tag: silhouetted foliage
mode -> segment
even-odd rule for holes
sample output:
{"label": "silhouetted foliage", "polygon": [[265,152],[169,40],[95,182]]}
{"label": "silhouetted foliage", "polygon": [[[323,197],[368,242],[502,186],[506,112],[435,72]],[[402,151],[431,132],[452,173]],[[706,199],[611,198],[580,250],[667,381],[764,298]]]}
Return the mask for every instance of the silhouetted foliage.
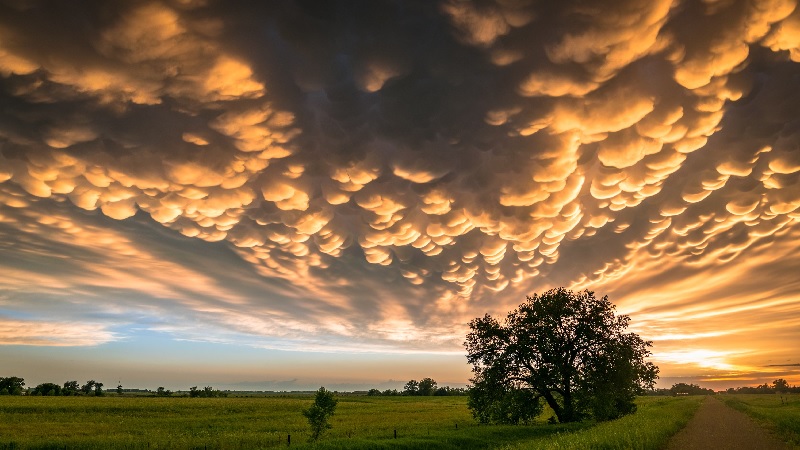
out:
{"label": "silhouetted foliage", "polygon": [[800,386],[789,386],[785,379],[777,379],[770,385],[766,383],[756,386],[749,386],[732,388],[728,388],[725,392],[733,394],[761,394],[784,393],[800,393]]}
{"label": "silhouetted foliage", "polygon": [[669,390],[672,395],[715,395],[715,391],[707,388],[703,388],[698,385],[694,384],[680,383],[676,383]]}
{"label": "silhouetted foliage", "polygon": [[532,420],[542,412],[543,406],[535,392],[529,389],[520,388],[517,384],[513,383],[509,385],[504,382],[498,377],[480,377],[469,391],[468,406],[471,410],[474,417],[481,423],[495,423],[512,424],[527,423]]}
{"label": "silhouetted foliage", "polygon": [[68,381],[63,384],[62,395],[67,396],[76,396],[81,394],[81,389],[77,381]]}
{"label": "silhouetted foliage", "polygon": [[426,377],[421,380],[418,385],[418,395],[423,396],[430,396],[434,394],[437,388],[437,383],[435,380]]}
{"label": "silhouetted foliage", "polygon": [[311,438],[314,442],[319,438],[323,431],[332,427],[327,420],[334,414],[338,402],[334,397],[333,393],[327,390],[323,387],[319,387],[321,388],[316,392],[314,404],[309,408],[301,412],[308,420],[312,433]]}
{"label": "silhouetted foliage", "polygon": [[418,395],[419,389],[419,383],[415,380],[412,379],[405,384],[403,392],[403,395],[407,395],[412,396]]}
{"label": "silhouetted foliage", "polygon": [[651,343],[632,333],[624,333],[630,319],[626,315],[615,316],[613,305],[604,297],[597,299],[591,291],[574,292],[559,288],[531,297],[508,315],[503,324],[489,315],[475,319],[470,324],[471,331],[466,338],[467,359],[473,366],[474,375],[469,404],[476,419],[482,422],[517,423],[528,419],[540,409],[539,403],[542,399],[551,407],[560,422],[574,422],[591,415],[598,420],[609,420],[635,411],[634,397],[646,389],[652,389],[659,369],[644,359],[650,355]]}
{"label": "silhouetted foliage", "polygon": [[118,395],[122,395],[123,393],[123,386],[120,384],[119,384],[116,389],[116,391]]}
{"label": "silhouetted foliage", "polygon": [[62,387],[57,384],[53,383],[43,383],[36,386],[29,395],[40,396],[57,396],[61,395]]}
{"label": "silhouetted foliage", "polygon": [[19,377],[12,376],[10,377],[0,377],[0,395],[21,395],[23,392],[23,388],[25,385],[24,379]]}
{"label": "silhouetted foliage", "polygon": [[87,395],[91,394],[94,390],[95,389],[96,381],[94,380],[89,380],[88,382],[81,387],[81,392],[83,392],[83,394]]}
{"label": "silhouetted foliage", "polygon": [[161,386],[157,388],[156,395],[160,397],[165,397],[173,395],[171,390],[166,390],[163,386],[162,388]]}
{"label": "silhouetted foliage", "polygon": [[195,386],[190,388],[189,392],[189,396],[194,398],[197,397],[205,398],[222,397],[227,397],[229,393],[218,390],[213,389],[211,386],[207,386],[202,389],[199,389]]}
{"label": "silhouetted foliage", "polygon": [[785,379],[780,378],[773,381],[772,386],[773,390],[779,393],[784,393],[789,391],[790,387],[788,383]]}
{"label": "silhouetted foliage", "polygon": [[452,388],[447,386],[437,388],[433,395],[438,396],[460,396],[467,395],[467,390],[464,388]]}
{"label": "silhouetted foliage", "polygon": [[389,389],[382,391],[372,388],[367,393],[368,396],[395,396],[399,395],[410,396],[452,396],[467,395],[467,390],[464,388],[452,388],[448,386],[437,387],[437,382],[430,378],[423,378],[421,381],[411,380],[405,385],[404,391],[400,392],[395,389]]}

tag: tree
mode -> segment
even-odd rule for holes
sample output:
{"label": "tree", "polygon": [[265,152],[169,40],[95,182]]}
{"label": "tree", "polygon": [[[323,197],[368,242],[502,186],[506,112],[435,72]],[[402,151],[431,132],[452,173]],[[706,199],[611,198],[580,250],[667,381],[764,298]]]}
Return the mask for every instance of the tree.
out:
{"label": "tree", "polygon": [[89,395],[94,390],[96,382],[95,380],[88,380],[86,384],[81,387],[81,391],[86,395]]}
{"label": "tree", "polygon": [[403,392],[403,395],[418,395],[419,387],[419,383],[415,380],[412,379],[405,384]]}
{"label": "tree", "polygon": [[436,390],[437,386],[437,382],[430,378],[423,378],[418,384],[417,395],[426,396],[430,396],[434,394]]}
{"label": "tree", "polygon": [[789,391],[790,387],[788,383],[785,379],[780,378],[780,379],[773,380],[772,387],[775,391],[780,393],[784,393]]}
{"label": "tree", "polygon": [[80,394],[81,390],[78,381],[68,381],[63,384],[62,395],[67,396],[75,396]]}
{"label": "tree", "polygon": [[95,382],[94,387],[94,395],[97,396],[103,396],[104,394],[104,390],[103,392],[102,388],[104,384],[99,382]]}
{"label": "tree", "polygon": [[327,420],[334,414],[338,401],[334,398],[334,394],[322,387],[316,392],[314,404],[309,408],[301,412],[308,420],[312,433],[311,439],[316,441],[324,430],[332,427]]}
{"label": "tree", "polygon": [[158,387],[156,393],[157,396],[162,397],[167,397],[172,395],[172,391],[171,390],[167,390],[163,387]]}
{"label": "tree", "polygon": [[31,393],[31,395],[42,396],[56,396],[61,395],[61,388],[58,384],[52,383],[43,383],[36,386]]}
{"label": "tree", "polygon": [[118,395],[122,395],[123,393],[123,386],[120,384],[117,385],[116,391]]}
{"label": "tree", "polygon": [[13,377],[0,377],[0,395],[21,395],[25,383],[23,378],[17,377],[11,376]]}
{"label": "tree", "polygon": [[716,393],[711,389],[703,388],[696,384],[689,384],[680,382],[673,385],[669,390],[672,395],[713,395]]}
{"label": "tree", "polygon": [[210,386],[207,386],[202,389],[199,389],[195,386],[189,389],[189,396],[193,398],[196,397],[208,398],[215,397],[227,397],[228,393],[217,390]]}
{"label": "tree", "polygon": [[538,413],[542,399],[549,405],[560,422],[577,422],[590,414],[598,420],[609,420],[635,411],[634,398],[646,388],[652,389],[659,369],[644,359],[650,355],[651,343],[632,333],[624,333],[630,319],[624,315],[616,316],[612,305],[605,296],[598,299],[588,290],[575,293],[564,288],[557,288],[532,297],[508,314],[503,324],[487,314],[470,322],[471,330],[465,341],[468,362],[473,365],[473,385],[469,392],[469,404],[475,418],[482,422],[517,423]]}

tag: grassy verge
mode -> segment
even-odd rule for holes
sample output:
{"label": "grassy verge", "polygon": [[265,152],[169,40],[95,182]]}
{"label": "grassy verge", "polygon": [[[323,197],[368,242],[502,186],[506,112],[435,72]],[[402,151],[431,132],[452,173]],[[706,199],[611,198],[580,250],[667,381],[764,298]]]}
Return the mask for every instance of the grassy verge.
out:
{"label": "grassy verge", "polygon": [[638,449],[645,450],[656,450],[664,447],[670,438],[684,427],[695,413],[704,397],[644,397],[637,400],[638,409],[636,413],[614,421],[600,423],[590,428],[570,433],[556,435],[544,440],[539,439],[503,447],[507,450],[538,449],[547,450],[585,449],[622,450]]}
{"label": "grassy verge", "polygon": [[782,439],[796,447],[800,448],[800,395],[796,394],[740,394],[738,395],[721,395],[717,397],[728,405],[747,414],[755,419],[766,428],[774,432]]}
{"label": "grassy verge", "polygon": [[337,411],[332,420],[332,427],[317,444],[308,441],[308,427],[300,411],[311,404],[312,398],[304,397],[227,398],[207,399],[122,397],[0,397],[0,448],[28,449],[67,448],[73,449],[140,448],[230,449],[286,447],[289,434],[292,448],[339,449],[479,449],[503,447],[509,449],[542,448],[597,448],[610,449],[656,448],[688,421],[697,406],[697,400],[688,398],[643,398],[639,400],[639,412],[622,420],[596,425],[589,423],[562,425],[547,425],[543,414],[542,422],[531,426],[485,426],[473,422],[464,397],[340,397]]}

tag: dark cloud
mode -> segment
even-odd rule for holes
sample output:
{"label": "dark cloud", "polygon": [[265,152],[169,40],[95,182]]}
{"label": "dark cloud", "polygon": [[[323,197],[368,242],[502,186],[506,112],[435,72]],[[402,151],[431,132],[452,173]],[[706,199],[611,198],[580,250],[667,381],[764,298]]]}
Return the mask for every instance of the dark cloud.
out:
{"label": "dark cloud", "polygon": [[[608,287],[631,310],[646,310],[633,296],[652,287],[679,283],[693,271],[728,274],[769,245],[790,249],[800,206],[797,105],[794,91],[800,42],[800,17],[794,1],[693,3],[664,1],[534,3],[525,1],[478,2],[447,0],[436,2],[230,2],[196,1],[106,3],[6,2],[0,9],[0,221],[13,270],[75,286],[121,266],[146,283],[132,286],[120,271],[108,288],[148,293],[152,308],[181,311],[215,327],[214,339],[316,343],[349,346],[417,348],[432,339],[457,350],[465,321],[488,310],[503,311],[532,290],[556,285]],[[206,279],[199,285],[153,275],[143,262],[170,261],[172,271]],[[680,304],[652,305],[653,316],[704,304],[688,290]],[[158,242],[175,242],[177,232],[183,236],[178,254],[158,252]],[[74,269],[55,269],[48,252],[77,261]],[[200,339],[191,329],[162,320],[158,327]],[[111,248],[68,237],[90,235],[118,243]],[[797,287],[778,276],[782,299],[792,298]],[[144,239],[128,225],[168,230]],[[730,279],[715,286],[723,299],[738,284]],[[26,311],[27,300],[8,299],[11,311]],[[7,289],[32,290],[21,275]],[[121,256],[147,250],[147,257],[134,263]],[[47,297],[68,311],[75,306],[59,297]],[[762,259],[754,270],[769,272],[770,262]],[[104,303],[103,309],[126,304],[123,300]],[[279,292],[265,301],[262,289]]]}

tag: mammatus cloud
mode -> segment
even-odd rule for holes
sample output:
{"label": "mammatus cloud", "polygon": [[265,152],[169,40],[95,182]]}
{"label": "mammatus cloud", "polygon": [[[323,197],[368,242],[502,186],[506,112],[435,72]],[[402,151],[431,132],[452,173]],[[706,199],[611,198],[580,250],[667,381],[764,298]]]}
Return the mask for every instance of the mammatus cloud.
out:
{"label": "mammatus cloud", "polygon": [[[382,347],[439,339],[444,347],[457,350],[465,321],[486,311],[500,312],[521,301],[520,294],[558,283],[580,288],[646,282],[665,290],[678,285],[679,279],[659,280],[659,266],[731,274],[731,266],[757,269],[775,264],[767,258],[746,265],[747,256],[779,241],[791,250],[800,208],[800,152],[795,93],[789,89],[799,72],[800,13],[794,0],[689,3],[673,1],[563,2],[555,6],[532,2],[468,2],[275,3],[244,9],[226,2],[130,2],[123,5],[65,6],[49,2],[8,2],[0,14],[0,222],[29,241],[45,233],[56,242],[74,236],[73,250],[95,246],[97,262],[104,258],[115,264],[96,264],[79,276],[112,280],[113,287],[145,292],[200,316],[213,310],[220,329],[246,335],[302,340],[308,334],[336,336],[335,344],[373,342]],[[141,254],[149,244],[129,242],[129,247],[100,250],[95,245],[79,244],[86,231],[68,223],[81,216],[80,210],[95,212],[122,222],[145,217],[196,241],[225,243],[272,287],[284,301],[254,302],[251,293],[196,272],[163,280],[142,266],[148,284],[108,274],[127,263],[114,259],[127,253]],[[711,339],[722,327],[660,324],[651,331],[664,338],[697,332]],[[677,312],[695,314],[685,306],[662,310],[649,298],[616,298],[630,310],[653,308],[665,319]],[[792,304],[797,285],[777,279],[784,301],[759,305],[770,310]],[[728,277],[720,281],[713,295],[725,298],[736,283]],[[681,293],[686,305],[699,301],[692,288]],[[48,274],[32,266],[24,272],[45,278]],[[18,256],[27,252],[22,242],[12,247]],[[108,246],[122,246],[119,236],[109,237]],[[164,272],[175,275],[188,268],[178,265]],[[6,286],[26,286],[20,275]],[[51,218],[50,209],[56,206],[64,217]]]}

